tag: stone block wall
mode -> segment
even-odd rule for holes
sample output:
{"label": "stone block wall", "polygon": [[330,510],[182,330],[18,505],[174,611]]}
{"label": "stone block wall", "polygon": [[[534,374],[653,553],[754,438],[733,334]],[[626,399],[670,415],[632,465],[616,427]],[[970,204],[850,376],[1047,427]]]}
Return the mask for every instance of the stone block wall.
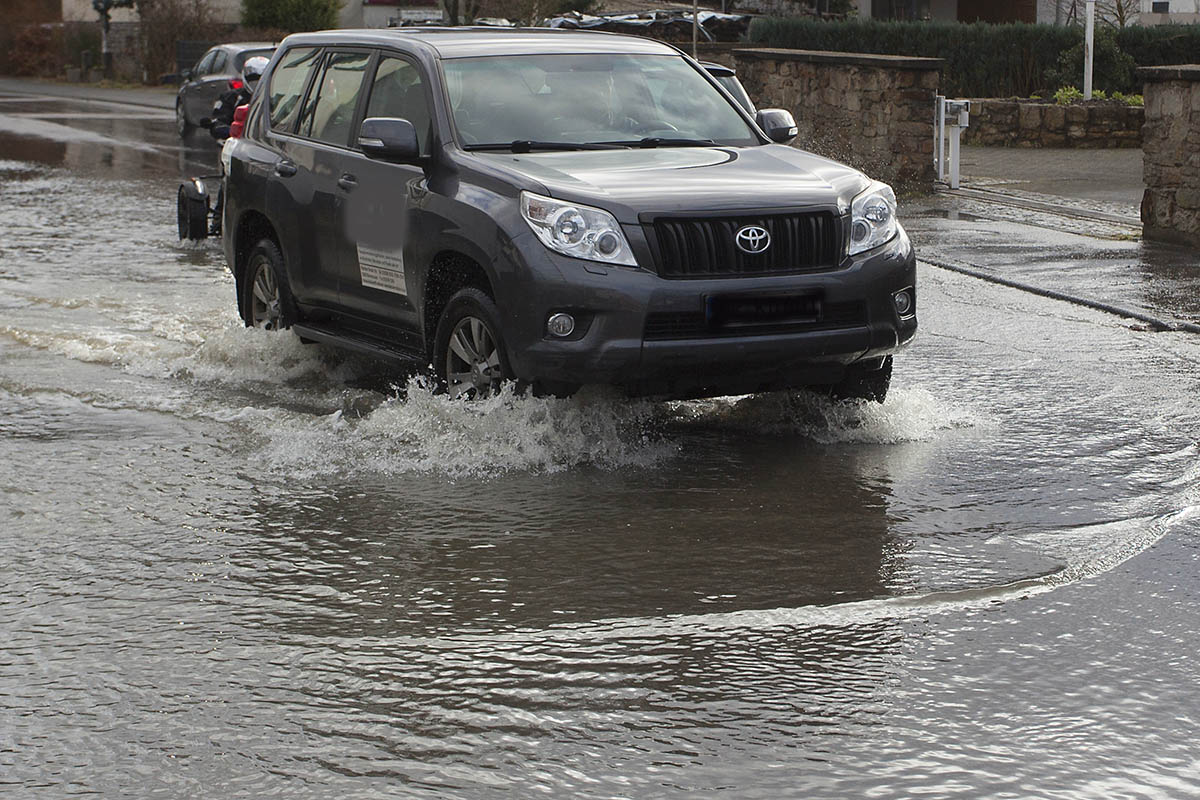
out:
{"label": "stone block wall", "polygon": [[1145,238],[1180,242],[1200,247],[1200,65],[1139,68],[1138,74],[1145,82],[1144,174],[1145,188],[1141,210]]}
{"label": "stone block wall", "polygon": [[963,142],[967,144],[1027,147],[1134,148],[1141,146],[1144,109],[1120,104],[1069,105],[1065,106],[1017,100],[971,99],[970,125],[963,133]]}
{"label": "stone block wall", "polygon": [[849,164],[902,190],[928,191],[934,186],[932,107],[944,61],[937,59],[773,49],[742,49],[733,51],[738,76],[759,108],[780,107],[794,113],[800,133],[793,145]]}

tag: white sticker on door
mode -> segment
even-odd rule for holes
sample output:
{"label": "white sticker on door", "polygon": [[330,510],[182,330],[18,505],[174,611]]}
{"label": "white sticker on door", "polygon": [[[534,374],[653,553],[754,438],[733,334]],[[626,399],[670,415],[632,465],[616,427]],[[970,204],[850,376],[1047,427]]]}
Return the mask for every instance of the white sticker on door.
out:
{"label": "white sticker on door", "polygon": [[358,245],[357,250],[361,284],[364,286],[407,296],[407,292],[402,252],[377,250]]}

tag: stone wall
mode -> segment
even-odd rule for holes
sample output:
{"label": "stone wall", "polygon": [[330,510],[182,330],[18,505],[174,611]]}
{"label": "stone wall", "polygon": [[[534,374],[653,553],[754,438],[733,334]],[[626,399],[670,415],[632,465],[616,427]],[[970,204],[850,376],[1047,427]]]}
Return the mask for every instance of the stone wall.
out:
{"label": "stone wall", "polygon": [[772,49],[740,49],[733,52],[739,78],[759,108],[778,107],[792,111],[800,131],[794,145],[846,163],[904,190],[931,190],[934,180],[932,115],[943,61],[939,59]]}
{"label": "stone wall", "polygon": [[1115,103],[1087,105],[1080,104],[1061,106],[1051,103],[1039,103],[1016,100],[971,99],[970,127],[964,131],[963,142],[967,144],[1027,147],[1134,148],[1141,146],[1144,109]]}
{"label": "stone wall", "polygon": [[1200,65],[1181,65],[1138,69],[1138,76],[1145,81],[1144,177],[1145,185],[1141,213],[1145,237],[1200,246]]}

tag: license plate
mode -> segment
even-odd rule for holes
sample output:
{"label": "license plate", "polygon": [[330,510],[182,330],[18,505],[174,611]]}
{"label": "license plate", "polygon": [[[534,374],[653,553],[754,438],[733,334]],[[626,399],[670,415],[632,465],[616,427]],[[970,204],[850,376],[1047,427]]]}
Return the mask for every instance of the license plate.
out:
{"label": "license plate", "polygon": [[719,295],[706,297],[706,319],[710,328],[721,329],[813,323],[819,321],[821,310],[821,298],[817,295],[807,294],[803,295]]}

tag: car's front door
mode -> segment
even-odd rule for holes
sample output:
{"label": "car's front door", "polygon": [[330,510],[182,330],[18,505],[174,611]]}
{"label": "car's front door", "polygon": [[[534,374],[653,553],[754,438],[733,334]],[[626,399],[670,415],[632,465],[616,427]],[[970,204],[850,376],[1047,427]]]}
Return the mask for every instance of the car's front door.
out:
{"label": "car's front door", "polygon": [[[349,257],[343,261],[339,288],[343,303],[370,322],[383,324],[415,336],[418,330],[417,310],[410,299],[407,265],[426,261],[430,254],[422,252],[420,238],[412,235],[427,188],[424,171],[420,166],[373,160],[356,151],[351,170],[357,184],[346,200],[346,219],[350,244]],[[383,53],[378,60],[372,79],[363,118],[384,117],[408,119],[416,130],[421,154],[429,155],[432,125],[429,85],[417,64],[398,54]]]}

